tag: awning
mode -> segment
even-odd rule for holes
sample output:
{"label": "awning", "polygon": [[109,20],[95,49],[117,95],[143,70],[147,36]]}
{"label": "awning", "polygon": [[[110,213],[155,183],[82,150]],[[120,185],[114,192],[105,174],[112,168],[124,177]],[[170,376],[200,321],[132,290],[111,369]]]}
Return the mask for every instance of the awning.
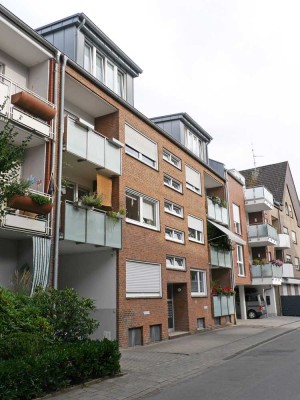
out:
{"label": "awning", "polygon": [[209,220],[207,221],[212,224],[217,227],[217,228],[225,233],[229,238],[230,239],[237,243],[242,245],[246,245],[246,242],[237,235],[232,232],[228,229],[223,226]]}

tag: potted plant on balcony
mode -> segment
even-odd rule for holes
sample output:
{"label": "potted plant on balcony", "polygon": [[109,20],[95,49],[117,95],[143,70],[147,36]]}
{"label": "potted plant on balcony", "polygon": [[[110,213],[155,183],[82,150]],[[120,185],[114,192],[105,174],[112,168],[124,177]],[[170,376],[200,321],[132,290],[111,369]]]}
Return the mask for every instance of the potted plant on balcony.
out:
{"label": "potted plant on balcony", "polygon": [[271,260],[271,264],[274,265],[278,267],[282,267],[283,266],[283,262],[282,261],[278,259],[273,259],[275,260]]}
{"label": "potted plant on balcony", "polygon": [[90,193],[92,194],[82,196],[79,201],[78,204],[81,206],[85,206],[88,208],[93,208],[100,209],[102,205],[102,196],[101,196],[96,193]]}
{"label": "potted plant on balcony", "polygon": [[126,215],[126,209],[122,208],[121,208],[117,211],[107,211],[106,214],[109,217],[113,219],[114,223],[116,223],[119,219],[123,219]]}
{"label": "potted plant on balcony", "polygon": [[28,190],[31,185],[32,181],[28,179],[26,180],[23,179],[19,180],[15,180],[9,183],[4,186],[4,192],[8,207],[21,210],[43,215],[49,214],[52,208],[52,202],[50,198],[36,193],[32,193],[28,191]]}

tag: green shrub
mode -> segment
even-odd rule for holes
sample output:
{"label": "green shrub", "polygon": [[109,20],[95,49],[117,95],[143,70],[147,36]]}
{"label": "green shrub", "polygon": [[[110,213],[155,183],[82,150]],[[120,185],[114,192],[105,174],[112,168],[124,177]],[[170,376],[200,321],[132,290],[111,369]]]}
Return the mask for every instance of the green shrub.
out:
{"label": "green shrub", "polygon": [[28,197],[29,197],[36,203],[40,205],[47,205],[52,203],[52,200],[48,197],[33,193],[29,193]]}
{"label": "green shrub", "polygon": [[21,332],[16,332],[6,336],[0,340],[0,360],[5,360],[19,358],[29,356],[35,356],[41,354],[45,346],[45,342],[42,337],[38,334],[34,333]]}
{"label": "green shrub", "polygon": [[99,326],[98,322],[90,317],[91,314],[95,309],[93,300],[86,298],[80,298],[74,289],[68,289],[58,290],[51,288],[45,291],[41,289],[37,291],[32,298],[33,303],[39,310],[41,317],[45,318],[49,324],[53,327],[54,333],[54,339],[67,342],[72,342],[87,339],[95,330]]}
{"label": "green shrub", "polygon": [[85,341],[69,344],[56,344],[45,350],[42,354],[35,357],[32,356],[20,359],[4,361],[0,361],[0,399],[11,399],[9,400],[22,399],[27,400],[61,389],[70,385],[82,383],[89,379],[94,379],[106,376],[111,376],[117,374],[120,370],[120,354],[117,342],[105,339],[101,341]]}

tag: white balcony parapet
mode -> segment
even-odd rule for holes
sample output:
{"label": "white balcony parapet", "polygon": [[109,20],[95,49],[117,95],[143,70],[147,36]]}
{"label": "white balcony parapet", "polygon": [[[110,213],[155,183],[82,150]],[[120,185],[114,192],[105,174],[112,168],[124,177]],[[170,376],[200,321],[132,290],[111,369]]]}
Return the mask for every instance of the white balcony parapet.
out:
{"label": "white balcony parapet", "polygon": [[37,94],[23,87],[15,82],[4,75],[0,73],[0,114],[16,123],[21,125],[32,131],[36,132],[46,137],[53,137],[53,128],[45,121],[30,114],[30,112],[23,110],[16,105],[13,104],[11,100],[12,96],[18,94],[16,93],[24,92],[28,94],[37,100],[52,108],[55,108],[54,104],[48,101]]}
{"label": "white balcony parapet", "polygon": [[207,198],[208,214],[208,218],[209,218],[224,225],[228,225],[228,212],[227,208],[223,207],[222,206],[218,204],[214,204],[210,198],[208,196]]}
{"label": "white balcony parapet", "polygon": [[283,266],[283,273],[282,277],[285,278],[294,278],[295,276],[294,269],[294,265],[290,263],[284,263]]}
{"label": "white balcony parapet", "polygon": [[252,265],[251,270],[252,274],[252,278],[282,278],[283,274],[283,267],[276,266],[275,264],[267,263],[269,264],[259,265]]}
{"label": "white balcony parapet", "polygon": [[116,140],[110,140],[98,132],[92,129],[88,125],[84,125],[79,119],[76,120],[67,115],[66,120],[66,136],[65,147],[66,151],[78,157],[83,161],[87,161],[97,168],[106,170],[111,175],[121,175],[121,150],[122,144]]}
{"label": "white balcony parapet", "polygon": [[291,248],[291,242],[289,234],[278,234],[278,242],[276,246],[275,247],[279,249],[287,249]]}
{"label": "white balcony parapet", "polygon": [[256,225],[249,225],[248,228],[248,242],[249,246],[257,247],[271,245],[277,245],[278,241],[278,236],[277,231],[275,228],[268,224],[258,224]]}
{"label": "white balcony parapet", "polygon": [[250,188],[245,189],[245,207],[247,212],[256,212],[268,210],[272,210],[274,204],[273,197],[272,193],[268,191],[265,187],[261,186]]}
{"label": "white balcony parapet", "polygon": [[211,267],[214,268],[230,268],[232,267],[231,258],[231,252],[229,251],[221,250],[216,248],[212,246],[210,246],[211,258]]}
{"label": "white balcony parapet", "polygon": [[78,243],[92,244],[98,246],[103,246],[115,248],[121,248],[122,240],[121,223],[121,219],[114,220],[113,218],[107,216],[105,212],[91,208],[81,207],[72,202],[66,201],[65,203],[64,224],[63,234],[65,240],[69,240]]}

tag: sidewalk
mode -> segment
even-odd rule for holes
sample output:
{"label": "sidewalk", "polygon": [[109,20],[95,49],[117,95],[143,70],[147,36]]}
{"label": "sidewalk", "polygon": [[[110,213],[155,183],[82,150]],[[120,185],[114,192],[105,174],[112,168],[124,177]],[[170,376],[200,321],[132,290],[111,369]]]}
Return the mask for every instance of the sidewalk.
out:
{"label": "sidewalk", "polygon": [[88,385],[82,388],[77,387],[50,397],[56,400],[68,399],[93,400],[130,400],[142,398],[147,394],[158,392],[161,388],[200,374],[209,368],[220,365],[237,355],[272,339],[300,328],[300,318],[294,317],[276,317],[272,318],[242,321],[238,319],[238,325],[201,333],[142,347],[138,347],[122,350],[121,368],[124,375],[120,377],[105,380],[101,382]]}

